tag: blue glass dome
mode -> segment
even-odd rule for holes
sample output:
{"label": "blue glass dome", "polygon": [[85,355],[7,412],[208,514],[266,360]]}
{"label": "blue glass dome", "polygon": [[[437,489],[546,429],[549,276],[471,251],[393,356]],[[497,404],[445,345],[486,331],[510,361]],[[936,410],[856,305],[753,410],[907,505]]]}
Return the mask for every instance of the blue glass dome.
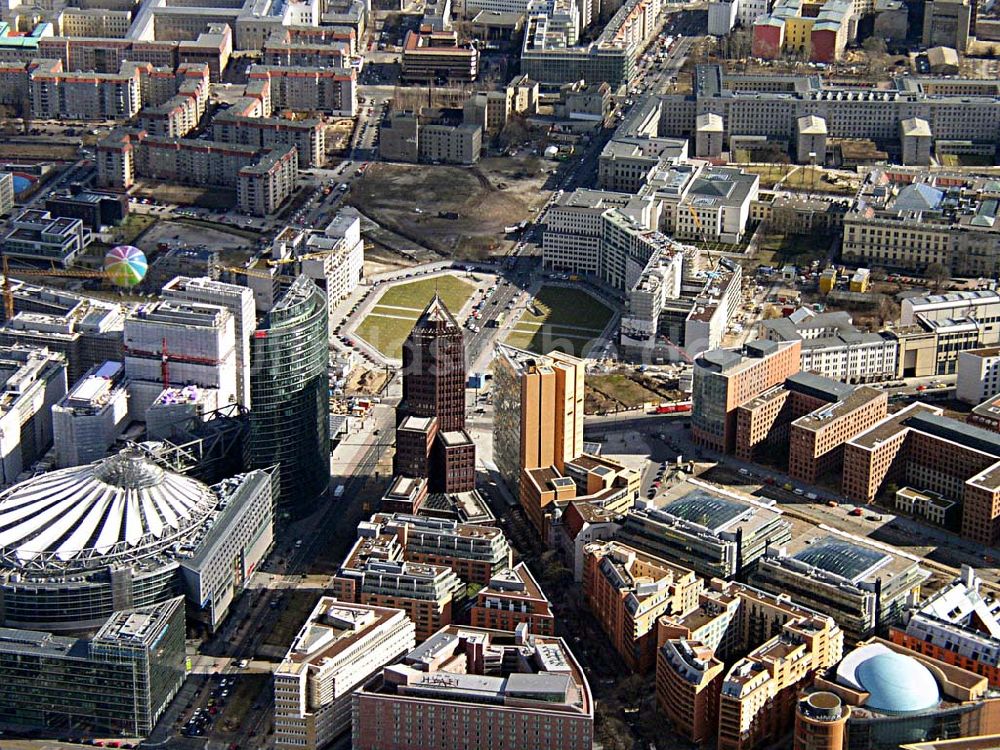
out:
{"label": "blue glass dome", "polygon": [[930,671],[914,658],[891,651],[886,651],[874,655],[858,664],[856,670],[857,681],[870,696],[864,707],[871,709],[894,714],[903,714],[925,710],[937,705],[940,700],[938,685]]}

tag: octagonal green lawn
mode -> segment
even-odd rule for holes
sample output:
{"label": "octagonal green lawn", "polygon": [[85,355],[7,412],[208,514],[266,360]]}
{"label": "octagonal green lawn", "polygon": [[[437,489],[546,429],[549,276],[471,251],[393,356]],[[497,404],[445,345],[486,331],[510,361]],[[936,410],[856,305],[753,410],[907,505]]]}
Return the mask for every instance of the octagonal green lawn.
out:
{"label": "octagonal green lawn", "polygon": [[451,312],[457,315],[475,291],[475,285],[451,275],[444,275],[393,285],[386,289],[373,307],[355,330],[355,334],[366,341],[388,358],[401,359],[402,345],[417,319],[436,292]]}

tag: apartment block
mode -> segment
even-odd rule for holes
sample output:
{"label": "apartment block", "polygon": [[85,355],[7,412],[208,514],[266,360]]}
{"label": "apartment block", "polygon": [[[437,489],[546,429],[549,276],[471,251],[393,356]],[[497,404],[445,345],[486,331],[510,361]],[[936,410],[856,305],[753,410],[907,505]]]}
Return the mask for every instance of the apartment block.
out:
{"label": "apartment block", "polygon": [[272,148],[279,146],[292,146],[297,150],[299,165],[304,168],[322,166],[326,160],[325,128],[323,122],[317,119],[293,120],[277,117],[265,117],[247,116],[233,113],[231,109],[217,114],[212,123],[212,137],[216,142],[246,145],[259,149]]}
{"label": "apartment block", "polygon": [[641,500],[625,514],[615,538],[631,546],[690,568],[705,578],[731,579],[744,577],[764,554],[768,546],[779,546],[791,541],[791,527],[779,509],[767,506],[753,499],[717,491],[707,485],[692,480],[673,487],[662,498],[662,506]]}
{"label": "apartment block", "polygon": [[376,536],[395,535],[402,549],[405,561],[451,567],[463,581],[486,586],[498,575],[511,568],[512,550],[502,530],[495,527],[459,523],[452,520],[397,513],[379,513],[359,525],[359,534]]}
{"label": "apartment block", "polygon": [[681,615],[695,608],[703,582],[691,571],[618,542],[593,542],[585,548],[583,584],[583,595],[590,609],[628,669],[634,672],[646,672],[654,667],[656,655],[657,636],[656,621],[662,615]]}
{"label": "apartment block", "polygon": [[407,562],[404,558],[404,550],[395,534],[371,534],[369,529],[360,528],[360,537],[343,562],[336,577],[331,581],[330,592],[339,600],[404,610],[415,626],[416,640],[421,642],[452,622],[455,609],[464,598],[465,585],[455,572],[447,566]]}
{"label": "apartment block", "polygon": [[718,349],[706,352],[695,359],[693,370],[692,415],[692,438],[701,445],[723,452],[732,452],[736,447],[738,407],[784,381],[799,370],[801,341],[786,342],[756,341],[748,344],[740,351]]}
{"label": "apartment block", "polygon": [[305,34],[303,29],[286,29],[272,32],[263,44],[263,63],[269,66],[280,67],[290,67],[299,66],[338,69],[346,69],[349,65],[350,59],[357,36],[330,28],[319,27],[308,30],[316,33]]}
{"label": "apartment block", "polygon": [[3,239],[4,253],[7,257],[46,262],[63,266],[69,266],[83,253],[92,241],[91,231],[78,219],[60,217],[39,209],[25,209],[11,220],[10,229]]}
{"label": "apartment block", "polygon": [[119,362],[107,362],[94,368],[71,388],[66,396],[52,407],[53,434],[57,468],[63,468],[91,463],[105,457],[117,438],[128,424],[128,396],[123,367]]}
{"label": "apartment block", "polygon": [[402,610],[343,602],[324,595],[315,606],[291,644],[287,653],[274,672],[274,703],[275,747],[284,749],[303,748],[319,750],[350,729],[353,692],[386,666],[412,650],[416,644],[414,625]]}
{"label": "apartment block", "polygon": [[801,369],[805,372],[813,372],[832,379],[849,383],[864,383],[895,379],[898,367],[898,340],[888,333],[864,333],[856,328],[849,313],[842,311],[827,313],[816,313],[806,308],[800,308],[793,316],[764,321],[762,325],[763,336],[770,341],[801,341]]}
{"label": "apartment block", "polygon": [[752,748],[778,740],[792,727],[797,693],[819,673],[839,662],[842,655],[844,636],[834,619],[805,607],[786,595],[772,595],[744,584],[710,580],[699,593],[695,606],[683,614],[662,616],[657,623],[658,637],[656,683],[657,705],[688,740],[701,744],[716,742],[720,748]]}
{"label": "apartment block", "polygon": [[272,108],[302,111],[319,111],[342,117],[352,117],[357,114],[357,75],[353,69],[297,66],[253,65],[248,72],[248,80],[268,80]]}
{"label": "apartment block", "polygon": [[[402,750],[409,747],[460,746],[468,750],[492,750],[513,744],[523,750],[589,750],[593,745],[593,700],[585,674],[563,639],[531,635],[524,626],[512,632],[451,625],[443,629],[365,685],[354,696],[351,746],[357,750]],[[425,719],[432,711],[435,721]]]}
{"label": "apartment block", "polygon": [[256,162],[242,166],[237,175],[237,204],[241,211],[257,216],[268,216],[275,213],[292,193],[297,183],[298,173],[298,157],[293,146],[278,146],[273,148],[265,147],[264,152]]}
{"label": "apartment block", "polygon": [[120,71],[115,73],[65,72],[61,60],[44,59],[32,61],[29,72],[29,82],[32,116],[39,119],[123,120],[133,118],[141,108],[140,68],[134,63],[123,63]]}
{"label": "apartment block", "polygon": [[293,191],[298,177],[298,151],[294,145],[284,145],[262,148],[194,139],[149,137],[144,131],[116,130],[97,146],[98,180],[101,185],[122,188],[129,188],[138,176],[190,184],[211,185],[237,189],[237,205],[242,210],[259,215],[273,213]]}
{"label": "apartment block", "polygon": [[985,545],[994,545],[1000,537],[1000,514],[996,509],[1000,500],[999,473],[996,465],[1000,457],[1000,441],[996,432],[945,417],[938,408],[917,402],[883,420],[845,445],[844,457],[843,493],[856,502],[873,502],[891,483],[933,493],[962,504],[961,532],[964,537]]}
{"label": "apartment block", "polygon": [[909,602],[920,595],[920,587],[931,574],[919,566],[919,560],[888,546],[830,530],[817,529],[813,532],[796,537],[786,547],[769,549],[749,578],[750,584],[776,595],[787,594],[794,601],[834,618],[849,641],[856,642],[900,621]]}
{"label": "apartment block", "polygon": [[548,600],[524,561],[511,568],[497,573],[484,588],[480,589],[471,611],[471,624],[475,627],[509,631],[514,631],[523,624],[532,635],[553,636],[555,632],[555,619]]}
{"label": "apartment block", "polygon": [[492,366],[494,376],[493,393],[496,416],[493,429],[494,457],[498,471],[512,493],[519,496],[522,471],[552,466],[564,472],[566,462],[583,453],[583,411],[585,369],[583,360],[558,352],[544,356],[499,343]]}

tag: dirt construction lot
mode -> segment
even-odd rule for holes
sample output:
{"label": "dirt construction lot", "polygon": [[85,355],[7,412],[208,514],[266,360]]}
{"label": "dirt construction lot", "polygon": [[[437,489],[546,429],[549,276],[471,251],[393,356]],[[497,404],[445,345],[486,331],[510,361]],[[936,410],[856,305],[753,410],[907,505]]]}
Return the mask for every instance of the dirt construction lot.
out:
{"label": "dirt construction lot", "polygon": [[[447,257],[481,259],[510,246],[510,241],[505,236],[504,227],[532,219],[549,195],[543,188],[547,163],[536,157],[522,157],[484,160],[472,167],[388,164],[372,164],[363,178],[354,182],[348,201],[374,221]],[[439,214],[457,213],[459,218],[445,218]]]}

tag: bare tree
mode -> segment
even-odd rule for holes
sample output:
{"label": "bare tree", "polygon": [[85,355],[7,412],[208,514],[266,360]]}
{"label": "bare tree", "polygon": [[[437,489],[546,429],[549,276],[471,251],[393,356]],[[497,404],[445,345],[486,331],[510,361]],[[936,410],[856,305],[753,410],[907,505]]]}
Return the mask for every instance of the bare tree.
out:
{"label": "bare tree", "polygon": [[950,272],[947,267],[940,263],[930,263],[925,270],[925,277],[933,284],[935,291],[939,291],[944,282],[950,280]]}

